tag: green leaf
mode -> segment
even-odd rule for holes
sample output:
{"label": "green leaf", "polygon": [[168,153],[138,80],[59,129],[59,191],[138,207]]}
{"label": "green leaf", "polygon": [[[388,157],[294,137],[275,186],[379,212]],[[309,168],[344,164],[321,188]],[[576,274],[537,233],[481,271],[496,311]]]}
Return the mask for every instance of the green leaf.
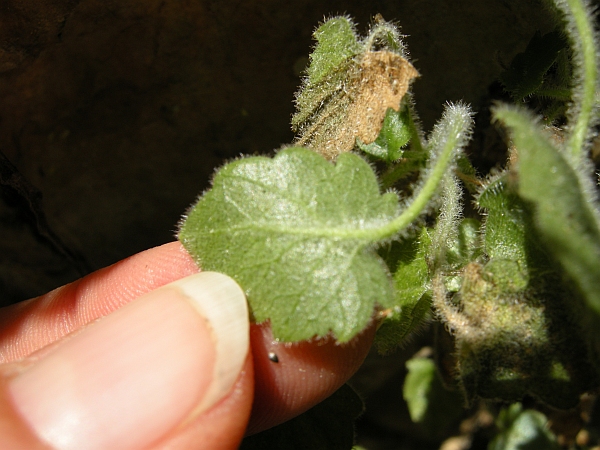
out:
{"label": "green leaf", "polygon": [[457,160],[457,173],[458,178],[462,181],[465,187],[470,193],[474,193],[478,191],[480,184],[480,180],[477,175],[476,171],[468,157],[462,153]]}
{"label": "green leaf", "polygon": [[344,385],[330,397],[299,416],[278,426],[246,438],[242,442],[240,450],[263,450],[267,449],[288,450],[313,450],[317,449],[338,450],[349,450],[353,449],[354,433],[353,422],[363,411],[363,404],[360,398],[348,385]]}
{"label": "green leaf", "polygon": [[487,255],[491,258],[511,259],[520,263],[526,270],[526,233],[523,225],[525,216],[525,207],[517,195],[509,190],[507,184],[507,174],[503,173],[488,181],[477,198],[477,206],[486,209],[484,249]]}
{"label": "green leaf", "polygon": [[555,62],[560,51],[566,47],[566,43],[559,32],[546,33],[543,37],[538,30],[532,38],[524,52],[516,55],[508,69],[499,76],[505,87],[511,94],[515,100],[520,100],[536,92],[541,86],[544,80],[546,73]]}
{"label": "green leaf", "polygon": [[535,226],[551,254],[556,258],[583,295],[596,323],[600,324],[600,232],[593,206],[588,197],[583,191],[579,177],[561,153],[548,139],[529,115],[522,111],[506,107],[500,107],[495,109],[495,117],[509,128],[518,152],[518,194],[532,206]]}
{"label": "green leaf", "polygon": [[366,153],[387,162],[395,162],[403,156],[403,152],[402,147],[406,145],[411,139],[411,131],[409,125],[410,120],[409,116],[410,112],[406,105],[398,111],[388,107],[380,133],[376,140],[370,144],[364,144],[359,138],[356,143],[360,149]]}
{"label": "green leaf", "polygon": [[376,303],[385,309],[396,306],[388,269],[375,251],[375,246],[398,235],[415,221],[425,210],[467,139],[472,122],[469,109],[462,105],[449,105],[431,138],[432,157],[422,180],[403,210],[399,212],[398,197],[392,192],[381,195],[376,175],[368,164],[357,155],[346,153],[340,155],[336,166],[317,153],[304,148],[291,148],[281,151],[274,159],[256,157],[239,160],[224,166],[215,177],[212,189],[202,197],[182,224],[179,239],[203,269],[223,272],[234,278],[245,290],[256,322],[270,321],[275,336],[285,341],[298,341],[332,333],[340,342],[348,341],[368,324]]}
{"label": "green leaf", "polygon": [[314,120],[314,116],[323,113],[323,108],[329,101],[329,97],[336,94],[339,89],[346,84],[346,79],[349,71],[353,71],[356,65],[354,59],[364,47],[359,43],[354,24],[348,17],[334,17],[319,26],[312,36],[318,42],[314,50],[309,57],[310,61],[306,71],[307,75],[303,82],[301,89],[296,97],[296,112],[292,118],[292,127],[296,130],[301,131],[307,122]]}
{"label": "green leaf", "polygon": [[347,60],[355,56],[361,51],[362,47],[358,40],[354,25],[351,20],[346,17],[335,17],[328,20],[318,27],[314,34],[317,44],[314,51],[310,54],[310,64],[307,69],[308,81],[311,83],[318,83],[338,69]]}
{"label": "green leaf", "polygon": [[547,427],[547,419],[541,412],[532,410],[523,410],[521,404],[517,403],[501,411],[498,418],[498,425],[500,431],[488,446],[488,450],[551,450],[560,448],[555,437]]}
{"label": "green leaf", "polygon": [[380,252],[393,273],[397,306],[390,311],[377,331],[375,343],[380,353],[387,353],[397,348],[410,334],[419,329],[428,317],[431,310],[430,279],[426,256],[431,240],[425,227],[418,238],[409,239],[398,242],[394,242]]}
{"label": "green leaf", "polygon": [[411,418],[415,422],[419,422],[423,420],[428,408],[428,394],[430,390],[432,382],[436,376],[435,365],[433,361],[426,358],[414,358],[406,362],[408,373],[405,379],[403,391],[403,396],[407,404]]}
{"label": "green leaf", "polygon": [[438,433],[442,430],[446,431],[463,414],[463,402],[460,394],[446,389],[438,376],[434,361],[428,358],[416,357],[405,362],[408,372],[405,379],[403,389],[403,396],[407,404],[410,416],[413,422],[419,423],[432,433]]}
{"label": "green leaf", "polygon": [[314,152],[301,148],[290,148],[280,152],[274,159],[255,157],[238,160],[225,166],[216,174],[212,189],[201,198],[181,227],[179,239],[203,269],[223,272],[234,278],[245,290],[256,321],[260,323],[269,319],[275,336],[285,341],[297,341],[333,333],[339,341],[348,341],[370,322],[375,302],[385,307],[393,303],[393,289],[386,266],[374,250],[374,244],[395,231],[388,228],[398,212],[398,200],[394,193],[380,194],[376,176],[368,164],[356,154],[342,154],[335,165]]}
{"label": "green leaf", "polygon": [[[503,292],[516,292],[524,290],[527,286],[529,281],[529,260],[535,259],[539,260],[540,249],[534,247],[536,242],[533,238],[531,228],[526,227],[527,212],[522,200],[508,188],[508,175],[504,171],[487,182],[477,199],[478,206],[486,211],[485,215],[484,250],[489,260],[485,267],[485,276],[487,280],[495,282]],[[537,261],[540,265],[544,265],[545,261]]]}
{"label": "green leaf", "polygon": [[[423,228],[417,240],[408,240],[400,244],[399,252],[401,252],[401,257],[394,273],[394,281],[396,289],[396,294],[398,298],[398,304],[402,306],[416,301],[426,292],[430,289],[430,276],[426,258],[431,242],[427,229]],[[412,250],[409,246],[413,246]]]}
{"label": "green leaf", "polygon": [[428,152],[424,151],[415,151],[408,149],[402,153],[403,159],[396,164],[390,167],[381,177],[382,188],[389,188],[393,186],[407,178],[411,175],[426,167],[428,159]]}
{"label": "green leaf", "polygon": [[481,254],[481,224],[477,219],[469,218],[465,218],[460,221],[458,227],[455,241],[450,244],[447,253],[447,263],[452,270],[460,269],[470,262],[475,261]]}

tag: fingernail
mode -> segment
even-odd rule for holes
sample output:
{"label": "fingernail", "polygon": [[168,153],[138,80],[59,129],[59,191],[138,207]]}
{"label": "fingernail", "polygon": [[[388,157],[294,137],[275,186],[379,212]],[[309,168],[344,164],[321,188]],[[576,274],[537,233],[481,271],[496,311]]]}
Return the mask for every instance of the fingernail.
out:
{"label": "fingernail", "polygon": [[228,276],[212,272],[202,272],[163,287],[145,295],[69,337],[10,381],[9,390],[16,409],[41,440],[57,449],[144,449],[190,418],[212,407],[230,391],[239,376],[249,349],[249,322],[245,297],[239,286]]}

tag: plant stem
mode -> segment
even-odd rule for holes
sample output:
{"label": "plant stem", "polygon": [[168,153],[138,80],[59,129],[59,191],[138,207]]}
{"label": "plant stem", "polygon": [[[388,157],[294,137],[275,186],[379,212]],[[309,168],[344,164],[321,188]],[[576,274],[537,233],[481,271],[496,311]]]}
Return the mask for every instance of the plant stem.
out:
{"label": "plant stem", "polygon": [[423,145],[421,139],[421,134],[419,129],[414,119],[414,107],[412,101],[408,105],[409,111],[409,124],[408,124],[411,136],[411,142],[413,149],[413,151],[421,153],[425,153],[426,150]]}
{"label": "plant stem", "polygon": [[420,158],[418,154],[412,158],[403,158],[381,176],[381,181],[382,189],[385,190],[393,186],[397,181],[401,179],[407,174],[413,171],[415,171],[423,167],[426,160],[425,156]]}
{"label": "plant stem", "polygon": [[458,226],[462,210],[461,206],[461,190],[454,175],[449,174],[441,181],[442,187],[442,204],[435,228],[432,237],[432,244],[429,250],[429,261],[434,273],[441,270],[446,261],[446,255],[449,242],[456,241],[458,232]]}
{"label": "plant stem", "polygon": [[408,207],[395,219],[386,226],[380,229],[380,239],[383,239],[392,237],[407,227],[418,217],[434,195],[452,160],[456,149],[460,146],[461,134],[467,132],[463,127],[459,130],[453,130],[445,141],[433,167],[428,171],[426,180]]}
{"label": "plant stem", "polygon": [[590,124],[593,117],[595,102],[595,94],[597,82],[597,73],[596,52],[593,26],[590,19],[590,15],[582,0],[556,0],[556,5],[565,13],[568,24],[567,29],[571,39],[575,58],[574,64],[575,76],[574,103],[572,107],[574,115],[572,122],[570,135],[567,147],[576,162],[581,159],[590,128]]}

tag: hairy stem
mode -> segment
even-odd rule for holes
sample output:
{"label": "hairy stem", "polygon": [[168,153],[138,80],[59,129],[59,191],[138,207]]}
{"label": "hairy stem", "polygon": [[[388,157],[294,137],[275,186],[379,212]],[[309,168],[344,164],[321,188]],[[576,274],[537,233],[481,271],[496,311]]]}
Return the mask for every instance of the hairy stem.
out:
{"label": "hairy stem", "polygon": [[593,119],[595,103],[595,95],[598,76],[594,32],[589,10],[583,0],[555,0],[556,5],[565,15],[567,23],[567,28],[573,48],[575,80],[573,104],[571,108],[571,133],[569,137],[567,148],[576,161],[580,161],[590,130],[590,125]]}
{"label": "hairy stem", "polygon": [[381,229],[381,239],[392,237],[410,225],[423,211],[436,192],[443,178],[447,175],[455,156],[468,141],[472,122],[470,109],[463,105],[451,105],[447,107],[441,122],[436,126],[428,144],[433,147],[435,158],[433,166],[425,174],[425,181],[417,191],[412,202],[397,218]]}

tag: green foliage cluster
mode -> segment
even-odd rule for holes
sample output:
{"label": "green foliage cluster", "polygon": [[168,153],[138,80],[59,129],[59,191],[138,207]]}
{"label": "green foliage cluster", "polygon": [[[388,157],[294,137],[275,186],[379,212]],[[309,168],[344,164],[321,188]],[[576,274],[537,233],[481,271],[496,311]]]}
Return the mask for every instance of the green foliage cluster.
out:
{"label": "green foliage cluster", "polygon": [[[490,441],[488,449],[548,449],[559,448],[542,412],[522,407],[524,398],[546,408],[567,409],[578,405],[581,395],[600,388],[600,226],[600,210],[588,152],[597,117],[598,49],[589,7],[581,0],[555,0],[556,11],[565,21],[564,31],[534,36],[524,53],[517,56],[500,80],[518,103],[528,99],[543,120],[521,106],[498,104],[492,110],[493,119],[505,131],[511,152],[506,168],[480,178],[464,153],[474,124],[468,105],[449,104],[430,134],[422,133],[409,91],[378,119],[365,115],[380,132],[369,144],[352,135],[354,152],[312,149],[301,146],[319,142],[319,135],[343,126],[369,104],[351,103],[350,97],[366,99],[389,95],[394,83],[378,83],[377,77],[403,76],[408,84],[414,75],[397,27],[378,18],[367,36],[361,40],[348,17],[331,18],[314,31],[317,42],[299,95],[294,123],[301,133],[297,145],[281,149],[274,158],[250,157],[228,163],[216,173],[212,189],[203,195],[182,221],[179,238],[201,267],[229,274],[244,288],[255,321],[270,321],[275,337],[290,342],[333,335],[340,342],[349,341],[374,320],[378,320],[377,347],[382,353],[391,352],[432,319],[440,320],[453,336],[455,365],[450,376],[458,390],[446,391],[433,359],[421,357],[410,360],[403,394],[413,421],[429,429],[452,427],[464,408],[483,400],[506,405],[497,416],[497,435]],[[340,403],[356,405],[354,394],[345,389],[334,399],[291,424],[245,442],[246,448],[315,448],[350,448],[350,444],[336,445],[318,425],[307,425],[315,417],[339,417]],[[379,47],[390,53],[378,54],[377,61],[394,65],[393,70],[374,71],[363,63]],[[310,427],[317,431],[299,447],[289,435]],[[362,70],[370,70],[367,97],[356,82]],[[462,191],[468,191],[477,210],[466,217]],[[335,86],[352,86],[353,96],[341,95]],[[301,141],[308,122],[311,138]],[[551,101],[531,103],[536,96]],[[351,407],[353,418],[361,410]]]}

